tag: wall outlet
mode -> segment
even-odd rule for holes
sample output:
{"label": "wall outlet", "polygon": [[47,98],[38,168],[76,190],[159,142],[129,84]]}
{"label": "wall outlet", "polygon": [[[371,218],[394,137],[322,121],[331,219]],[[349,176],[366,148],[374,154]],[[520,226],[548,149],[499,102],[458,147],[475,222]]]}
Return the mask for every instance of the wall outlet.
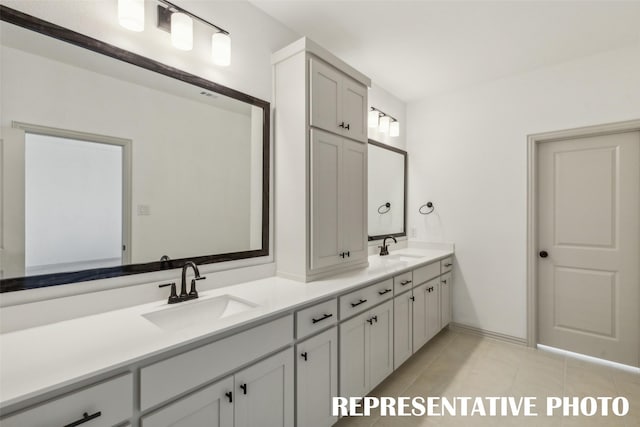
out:
{"label": "wall outlet", "polygon": [[417,231],[416,227],[412,227],[410,228],[409,237],[412,238],[416,238],[417,236]]}

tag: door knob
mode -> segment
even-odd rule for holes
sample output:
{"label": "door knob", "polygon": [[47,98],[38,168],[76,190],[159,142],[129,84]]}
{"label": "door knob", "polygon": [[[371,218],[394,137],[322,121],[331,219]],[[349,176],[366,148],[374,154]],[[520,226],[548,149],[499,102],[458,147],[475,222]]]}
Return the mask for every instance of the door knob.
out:
{"label": "door knob", "polygon": [[542,258],[547,258],[548,256],[548,252],[543,250],[539,252],[539,256]]}

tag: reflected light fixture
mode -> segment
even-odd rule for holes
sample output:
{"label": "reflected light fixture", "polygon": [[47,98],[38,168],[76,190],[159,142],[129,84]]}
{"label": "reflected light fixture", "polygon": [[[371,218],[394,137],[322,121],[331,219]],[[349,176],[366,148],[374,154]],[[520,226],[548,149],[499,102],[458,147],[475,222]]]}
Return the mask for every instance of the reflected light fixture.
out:
{"label": "reflected light fixture", "polygon": [[118,20],[120,25],[125,28],[132,31],[140,32],[144,30],[145,16],[145,9],[144,0],[118,0]]}
{"label": "reflected light fixture", "polygon": [[[157,7],[157,28],[170,32],[172,45],[177,48],[183,50],[193,50],[194,21],[197,21],[211,28],[215,31],[211,37],[211,50],[212,60],[216,65],[225,66],[230,65],[231,59],[231,41],[229,32],[222,28],[166,0],[157,0],[159,4]],[[118,0],[121,1],[134,1],[132,0]]]}
{"label": "reflected light fixture", "polygon": [[386,134],[388,133],[390,137],[398,137],[400,133],[400,128],[399,121],[395,118],[375,107],[371,106],[368,115],[368,126],[371,128],[377,128],[380,133]]}
{"label": "reflected light fixture", "polygon": [[398,137],[400,133],[399,121],[395,120],[390,123],[389,133],[390,137]]}
{"label": "reflected light fixture", "polygon": [[231,41],[228,33],[218,32],[212,35],[212,58],[213,62],[217,65],[224,66],[230,66],[231,46]]}
{"label": "reflected light fixture", "polygon": [[188,51],[193,49],[193,21],[187,14],[180,12],[174,12],[171,16],[171,39],[172,45],[178,49]]}

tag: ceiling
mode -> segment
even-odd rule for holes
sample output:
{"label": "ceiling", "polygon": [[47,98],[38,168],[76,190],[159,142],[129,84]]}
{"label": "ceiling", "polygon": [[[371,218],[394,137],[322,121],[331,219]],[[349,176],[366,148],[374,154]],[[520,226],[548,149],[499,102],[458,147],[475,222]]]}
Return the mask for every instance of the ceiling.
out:
{"label": "ceiling", "polygon": [[495,1],[331,1],[301,0],[295,1],[249,0],[256,6],[296,32],[312,39],[370,77],[374,83],[407,102],[608,50],[640,43],[640,1]]}

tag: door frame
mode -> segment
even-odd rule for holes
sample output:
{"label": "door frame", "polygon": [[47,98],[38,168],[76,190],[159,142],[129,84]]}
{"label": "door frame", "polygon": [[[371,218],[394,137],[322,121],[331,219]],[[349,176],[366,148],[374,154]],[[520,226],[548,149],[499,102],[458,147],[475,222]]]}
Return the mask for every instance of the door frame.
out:
{"label": "door frame", "polygon": [[527,242],[526,255],[527,259],[526,267],[527,303],[527,347],[536,347],[538,340],[538,308],[537,293],[538,289],[537,276],[538,258],[537,254],[538,246],[538,218],[537,214],[538,204],[537,172],[538,162],[538,144],[561,141],[575,138],[606,135],[636,131],[640,131],[640,119],[597,125],[528,135],[527,158]]}
{"label": "door frame", "polygon": [[122,255],[122,265],[131,264],[132,254],[132,213],[131,209],[132,203],[132,140],[128,139],[65,129],[50,127],[27,123],[12,121],[12,127],[28,133],[65,138],[117,146],[122,147],[122,244],[126,247],[121,251]]}

